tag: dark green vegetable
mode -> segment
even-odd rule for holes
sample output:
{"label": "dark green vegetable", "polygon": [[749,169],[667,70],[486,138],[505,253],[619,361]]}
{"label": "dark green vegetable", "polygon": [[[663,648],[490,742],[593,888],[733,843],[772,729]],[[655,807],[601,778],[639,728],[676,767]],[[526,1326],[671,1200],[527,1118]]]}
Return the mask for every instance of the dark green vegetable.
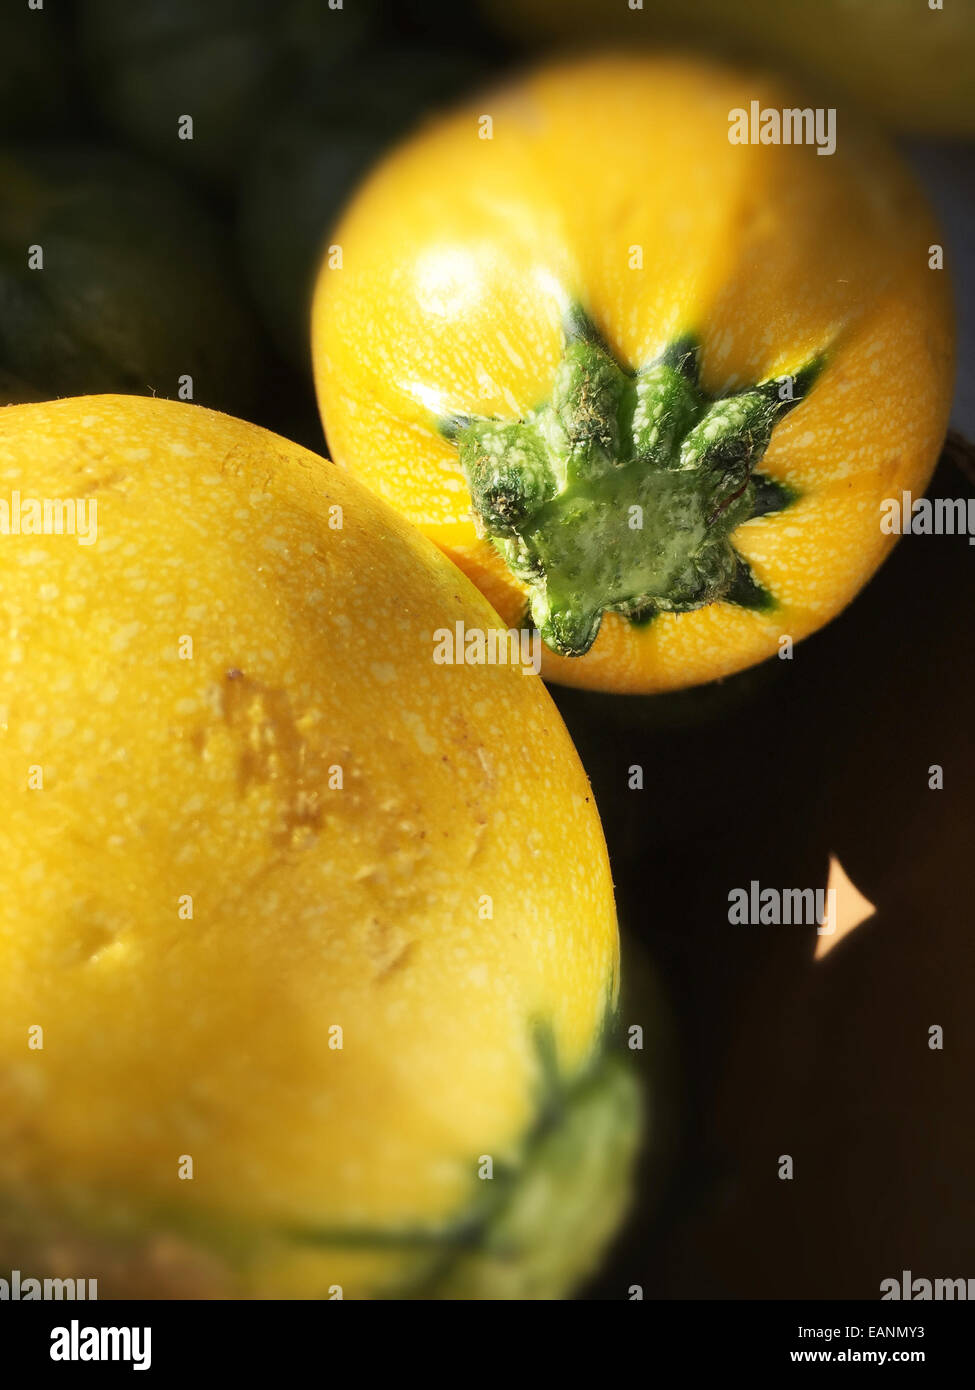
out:
{"label": "dark green vegetable", "polygon": [[0,400],[6,402],[103,392],[150,393],[187,399],[251,417],[261,357],[258,328],[232,272],[233,258],[219,229],[171,179],[126,156],[61,145],[36,146],[0,153]]}
{"label": "dark green vegetable", "polygon": [[[144,0],[86,0],[81,9],[81,33],[94,99],[122,139],[209,182],[229,187],[273,108],[303,86],[314,88],[356,47],[370,26],[375,9],[370,0],[351,0],[338,10],[323,0]],[[193,140],[179,138],[178,122],[185,114],[193,118]]]}

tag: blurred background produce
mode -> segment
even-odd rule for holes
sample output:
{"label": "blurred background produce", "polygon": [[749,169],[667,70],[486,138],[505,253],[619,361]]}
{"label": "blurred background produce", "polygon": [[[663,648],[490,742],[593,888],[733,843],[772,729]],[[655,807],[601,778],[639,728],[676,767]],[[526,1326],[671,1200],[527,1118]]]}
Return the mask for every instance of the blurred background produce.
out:
{"label": "blurred background produce", "polygon": [[[315,90],[330,83],[345,59],[359,48],[374,22],[379,7],[375,0],[353,0],[337,9],[315,0],[189,0],[80,0],[80,36],[93,96],[107,123],[131,144],[192,174],[215,189],[232,191],[237,174],[269,113],[299,90]],[[193,140],[177,140],[177,121],[188,114],[194,121]]]}
{"label": "blurred background produce", "polygon": [[7,3],[0,8],[0,127],[5,140],[15,134],[37,134],[53,126],[70,124],[79,95],[78,88],[80,73],[72,60],[69,27],[57,16],[30,10],[26,4]]}
{"label": "blurred background produce", "polygon": [[408,52],[393,47],[370,54],[367,73],[355,62],[320,87],[287,104],[271,118],[257,141],[240,188],[240,236],[248,279],[280,352],[303,374],[310,372],[309,326],[311,298],[323,240],[347,197],[378,157],[420,119],[449,104],[475,85],[485,69],[477,53],[418,47]]}
{"label": "blurred background produce", "polygon": [[682,42],[794,69],[809,78],[835,83],[836,91],[856,98],[895,130],[967,137],[975,136],[975,92],[972,81],[972,63],[975,50],[975,8],[963,0],[943,0],[938,9],[922,0],[687,0],[479,0],[486,18],[518,43],[538,48],[557,42],[588,46],[616,42],[628,45]]}
{"label": "blurred background produce", "polygon": [[[0,402],[99,392],[129,392],[176,396],[182,387],[195,402],[236,413],[250,413],[262,390],[260,328],[227,266],[231,258],[227,233],[176,181],[133,155],[67,142],[0,148],[0,368],[23,385],[0,384]],[[30,246],[38,247],[43,264],[31,266]]]}
{"label": "blurred background produce", "polygon": [[[623,1012],[672,1016],[671,1040],[655,1052],[676,1103],[651,1135],[670,1150],[669,1174],[648,1150],[643,1199],[588,1297],[622,1298],[637,1283],[646,1297],[877,1296],[880,1280],[905,1268],[945,1277],[975,1276],[975,1224],[971,1207],[973,1042],[969,1022],[975,983],[967,848],[972,782],[971,548],[961,536],[908,537],[842,619],[781,661],[686,695],[645,700],[554,691],[593,783],[610,846],[626,940],[656,963],[659,981]],[[855,100],[896,134],[942,219],[960,318],[955,427],[975,436],[975,264],[973,247],[975,7],[946,0],[941,12],[913,0],[645,2],[639,11],[603,0],[483,0],[479,8],[445,3],[302,5],[151,3],[135,0],[68,6],[49,0],[40,12],[9,3],[0,11],[0,346],[0,392],[6,401],[109,388],[176,396],[176,358],[205,361],[196,399],[220,404],[320,451],[324,446],[301,337],[302,281],[351,184],[386,143],[464,88],[566,45],[677,41],[761,57]],[[729,926],[726,894],[737,884],[822,885],[833,852],[878,912],[821,962],[802,928]],[[78,303],[65,282],[52,300],[25,285],[26,249],[42,225],[90,275]],[[936,496],[972,496],[970,479],[946,459],[930,487]],[[94,306],[124,305],[123,292],[145,308],[121,323]],[[136,247],[130,228],[150,218],[160,232]],[[796,1180],[778,1181],[777,1156],[795,1156]],[[194,141],[177,140],[176,117],[194,114]],[[926,1027],[944,1025],[945,1051],[927,1049]],[[927,767],[945,766],[944,790],[928,789]],[[644,767],[644,791],[629,790],[629,768]],[[67,164],[63,149],[99,151]],[[29,146],[49,153],[25,165]]]}

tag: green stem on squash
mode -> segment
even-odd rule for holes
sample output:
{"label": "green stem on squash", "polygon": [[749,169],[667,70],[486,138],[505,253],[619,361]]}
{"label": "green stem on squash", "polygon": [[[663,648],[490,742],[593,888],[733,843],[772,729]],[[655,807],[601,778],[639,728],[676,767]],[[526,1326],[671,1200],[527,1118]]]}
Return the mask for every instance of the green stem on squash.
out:
{"label": "green stem on squash", "polygon": [[638,624],[663,611],[684,612],[721,600],[764,609],[772,603],[732,544],[732,534],[742,522],[789,506],[797,494],[755,470],[770,442],[775,423],[808,396],[824,363],[818,357],[796,372],[717,398],[704,393],[698,378],[699,345],[688,336],[675,340],[655,362],[634,373],[621,368],[586,315],[577,306],[565,317],[565,348],[548,401],[519,421],[457,415],[441,422],[442,433],[455,443],[469,485],[477,530],[492,541],[514,574],[528,586],[531,617],[549,648],[563,656],[584,655],[596,639],[604,612],[615,612]]}

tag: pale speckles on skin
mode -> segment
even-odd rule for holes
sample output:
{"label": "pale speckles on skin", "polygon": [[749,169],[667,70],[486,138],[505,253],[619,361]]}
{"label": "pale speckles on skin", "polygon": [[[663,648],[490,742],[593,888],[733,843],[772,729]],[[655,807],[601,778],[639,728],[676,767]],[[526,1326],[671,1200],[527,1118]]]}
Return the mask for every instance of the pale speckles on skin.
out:
{"label": "pale speckles on skin", "polygon": [[473,837],[470,842],[465,861],[465,868],[470,870],[481,855],[484,848],[488,829],[487,819],[482,818],[475,821]]}
{"label": "pale speckles on skin", "polygon": [[[424,635],[461,617],[472,628],[495,621],[486,604],[433,548],[326,462],[206,409],[158,401],[97,400],[12,408],[0,418],[0,456],[57,496],[83,415],[95,418],[102,453],[143,446],[152,454],[111,505],[121,544],[140,539],[140,556],[49,541],[41,550],[45,581],[58,585],[63,624],[37,620],[37,569],[21,570],[13,549],[0,547],[4,602],[31,656],[29,667],[0,663],[0,701],[9,708],[11,758],[0,765],[0,793],[19,813],[2,820],[8,904],[32,929],[0,934],[0,1017],[15,1009],[58,1016],[60,1045],[46,1054],[50,1099],[39,1121],[56,1157],[83,1184],[94,1172],[126,1193],[170,1167],[171,1134],[189,1074],[205,1080],[200,1136],[219,1135],[186,1200],[227,1202],[256,1222],[367,1209],[372,1219],[439,1216],[467,1192],[429,1179],[445,1130],[425,1122],[432,1096],[448,1124],[451,1152],[482,1152],[485,1132],[505,1143],[532,1113],[532,1075],[524,1051],[525,1019],[551,1013],[569,1065],[584,1059],[616,948],[609,871],[594,810],[576,799],[585,777],[544,689],[514,669],[438,670]],[[77,939],[65,901],[92,897],[94,921],[128,921],[123,950],[63,979],[48,954]],[[46,791],[25,799],[20,772],[30,761],[44,762]],[[291,550],[250,562],[269,523]],[[26,1173],[41,1149],[13,1150],[0,1114],[6,1160]],[[237,463],[212,490],[196,486],[234,446]],[[328,531],[325,490],[346,508],[346,531]],[[494,896],[495,920],[478,923],[470,911],[481,891]],[[345,1051],[328,1050],[327,1026],[346,1025]],[[334,567],[306,563],[306,545],[336,558]],[[182,633],[194,636],[193,659],[173,658]],[[124,650],[112,651],[112,635],[137,623]],[[193,920],[176,915],[180,895],[193,895]],[[280,1169],[280,1134],[290,1136],[287,1174]],[[309,571],[327,602],[308,602]],[[342,790],[327,786],[332,765],[343,768]],[[490,987],[476,988],[467,972],[482,969]],[[73,1129],[80,1097],[86,1100],[83,1129]],[[96,691],[115,689],[114,704],[99,705]],[[390,1132],[403,1162],[390,1166]]]}
{"label": "pale speckles on skin", "polygon": [[109,640],[108,646],[110,651],[117,653],[123,652],[130,647],[137,636],[143,631],[144,625],[141,620],[135,620],[129,623],[116,627]]}
{"label": "pale speckles on skin", "polygon": [[259,543],[261,549],[278,555],[287,556],[289,553],[289,545],[287,539],[269,532],[263,536]]}
{"label": "pale speckles on skin", "polygon": [[524,357],[517,352],[503,331],[499,330],[497,335],[498,341],[512,365],[520,371],[524,371],[526,367],[526,363]]}
{"label": "pale speckles on skin", "polygon": [[537,857],[544,852],[544,838],[537,830],[531,830],[525,838],[525,842],[530,853],[533,857]]}
{"label": "pale speckles on skin", "polygon": [[24,567],[31,567],[45,564],[48,559],[47,551],[36,548],[19,550],[14,551],[14,561]]}
{"label": "pale speckles on skin", "polygon": [[476,755],[484,771],[488,788],[493,790],[493,785],[495,781],[495,775],[492,763],[485,748],[480,744],[476,749]]}
{"label": "pale speckles on skin", "polygon": [[413,736],[419,749],[424,755],[431,756],[437,752],[437,743],[431,736],[426,725],[420,715],[415,713],[403,713],[403,721]]}
{"label": "pale speckles on skin", "polygon": [[[741,151],[728,146],[722,115],[746,93],[778,106],[786,92],[755,77],[663,57],[587,59],[526,80],[546,113],[543,127],[522,137],[517,159],[493,145],[495,169],[470,166],[470,111],[423,130],[385,166],[352,204],[339,236],[356,247],[356,269],[321,282],[315,308],[316,377],[333,447],[413,520],[422,524],[487,591],[507,622],[516,619],[525,594],[498,572],[454,494],[442,488],[443,452],[412,434],[417,413],[392,390],[381,392],[382,424],[372,410],[376,382],[419,381],[450,399],[454,411],[476,408],[472,363],[483,361],[500,390],[494,409],[504,414],[503,388],[532,406],[549,395],[552,365],[546,329],[558,331],[558,292],[580,294],[609,338],[624,347],[631,367],[645,363],[679,329],[701,333],[705,386],[758,379],[832,344],[834,360],[792,434],[771,447],[768,470],[809,494],[849,477],[868,485],[896,451],[903,457],[891,481],[921,492],[934,460],[951,390],[949,291],[916,250],[939,238],[926,209],[876,139],[853,132],[833,159],[809,162],[807,149]],[[660,620],[637,633],[609,620],[590,654],[574,663],[546,661],[546,675],[575,684],[650,690],[715,678],[774,652],[760,616],[722,613]],[[478,247],[489,234],[505,251],[478,267],[485,300],[430,332],[412,306],[410,274],[391,282],[393,211],[397,246],[405,262],[438,245]],[[827,515],[804,530],[820,570],[807,570],[808,598],[834,612],[851,598],[880,558],[862,511],[855,535],[834,536]],[[791,544],[770,548],[769,587],[780,596],[797,564]],[[643,246],[645,270],[634,272],[626,262],[629,242]],[[580,158],[591,170],[589,197],[579,197]],[[522,372],[507,354],[502,334],[528,364]],[[654,178],[646,179],[648,145],[652,144]]]}

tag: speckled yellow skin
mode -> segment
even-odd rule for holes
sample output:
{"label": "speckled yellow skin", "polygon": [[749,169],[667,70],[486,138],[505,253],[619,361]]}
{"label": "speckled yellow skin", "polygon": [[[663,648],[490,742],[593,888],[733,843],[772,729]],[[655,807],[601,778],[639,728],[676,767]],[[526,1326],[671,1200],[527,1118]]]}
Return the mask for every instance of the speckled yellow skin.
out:
{"label": "speckled yellow skin", "polygon": [[[84,547],[73,536],[0,536],[0,605],[7,640],[0,665],[0,860],[0,1247],[17,1250],[22,1270],[44,1275],[50,1251],[79,1251],[74,1272],[104,1277],[103,1293],[150,1284],[155,1266],[168,1291],[322,1297],[336,1283],[351,1297],[377,1292],[408,1273],[408,1253],[299,1249],[279,1234],[314,1227],[437,1227],[476,1196],[479,1155],[514,1158],[537,1097],[532,1024],[550,1023],[566,1076],[585,1065],[617,986],[617,932],[605,845],[585,774],[541,681],[513,666],[435,666],[432,631],[462,619],[469,628],[498,623],[484,598],[426,539],[337,467],[264,430],[191,405],[105,395],[0,410],[0,497],[97,498],[97,543]],[[193,1156],[193,1180],[178,1180],[180,1155]],[[43,1051],[27,1048],[31,1026],[43,1026]],[[192,921],[178,915],[184,894],[193,895]],[[343,1050],[329,1047],[332,1026],[343,1029]],[[343,508],[343,529],[329,529],[334,505]],[[28,789],[34,768],[42,768],[43,790]]]}
{"label": "speckled yellow skin", "polygon": [[[919,495],[928,481],[946,428],[952,378],[953,333],[947,272],[929,269],[929,247],[940,240],[922,198],[885,146],[838,110],[836,153],[821,157],[811,145],[732,145],[728,139],[730,109],[810,104],[773,80],[692,59],[598,58],[547,68],[422,132],[387,159],[365,185],[330,240],[343,249],[341,269],[324,260],[312,313],[317,388],[331,453],[416,523],[464,568],[508,621],[521,620],[526,591],[472,524],[468,490],[454,447],[436,431],[436,418],[456,412],[516,418],[548,398],[562,346],[560,310],[572,298],[590,312],[620,362],[638,369],[682,333],[702,341],[702,384],[716,393],[789,372],[822,351],[829,360],[811,395],[777,427],[760,469],[802,493],[796,505],[738,527],[733,542],[778,605],[764,614],[720,603],[690,613],[661,615],[643,629],[607,613],[594,647],[583,657],[546,656],[542,675],[571,685],[629,692],[666,691],[730,674],[777,652],[781,635],[802,639],[841,611],[881,563],[893,540],[880,531],[880,501],[908,489]],[[478,138],[486,114],[493,121],[493,139]],[[643,269],[631,269],[632,247],[642,247]]]}

